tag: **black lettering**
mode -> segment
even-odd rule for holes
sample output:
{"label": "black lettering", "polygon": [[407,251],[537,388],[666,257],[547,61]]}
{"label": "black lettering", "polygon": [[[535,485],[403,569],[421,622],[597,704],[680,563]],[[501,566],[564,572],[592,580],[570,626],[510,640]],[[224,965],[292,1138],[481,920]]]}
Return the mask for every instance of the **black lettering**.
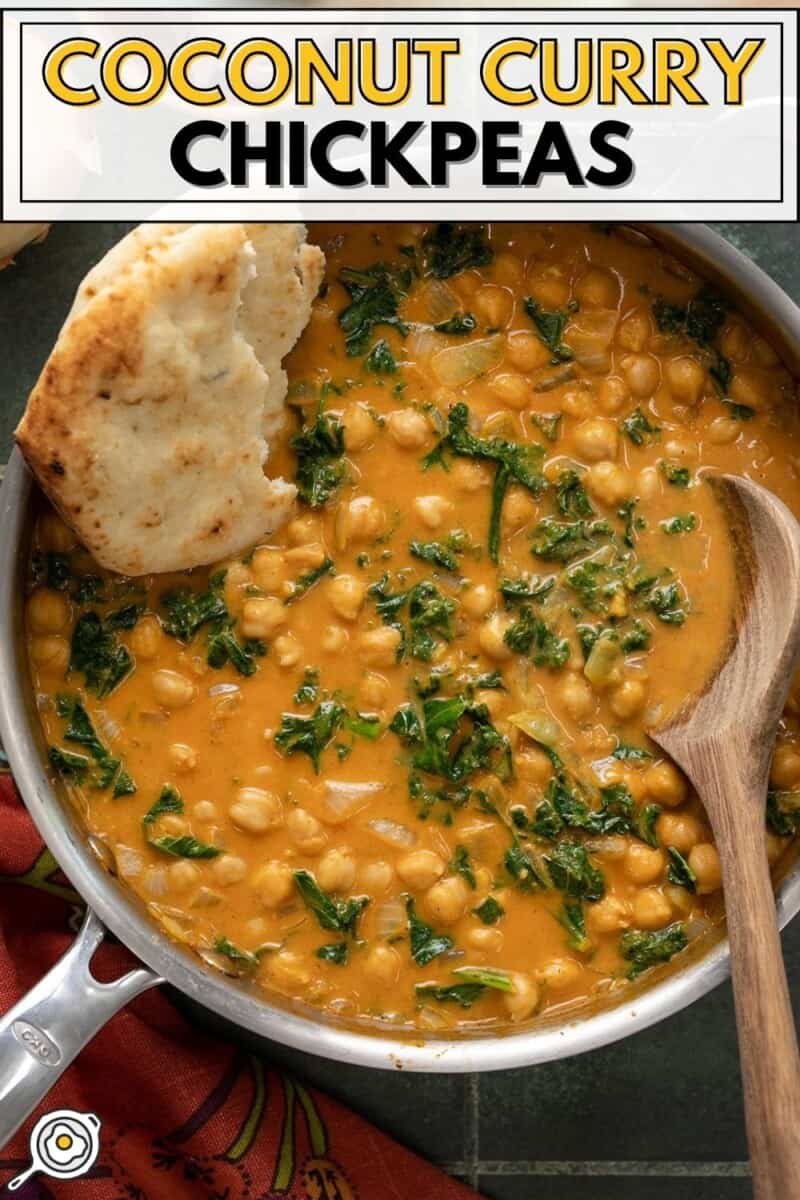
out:
{"label": "black lettering", "polygon": [[305,186],[307,181],[306,174],[306,153],[307,127],[304,121],[290,121],[289,126],[289,182],[291,186]]}
{"label": "black lettering", "polygon": [[247,186],[249,182],[249,162],[260,161],[265,163],[264,180],[266,184],[281,184],[282,127],[279,121],[264,121],[264,143],[253,145],[248,142],[249,127],[247,121],[231,121],[230,182],[236,186]]}
{"label": "black lettering", "polygon": [[628,139],[632,131],[631,126],[623,122],[612,120],[606,120],[595,126],[590,135],[590,146],[603,158],[614,164],[612,170],[602,170],[594,165],[587,171],[586,178],[589,183],[607,187],[616,187],[625,184],[634,176],[634,162],[624,149],[609,144],[609,138],[616,137]]}
{"label": "black lettering", "polygon": [[[543,126],[522,180],[523,186],[538,186],[544,174],[563,174],[570,185],[582,186],[584,182],[583,177],[566,133],[560,122],[547,121]],[[550,157],[552,151],[555,157]]]}
{"label": "black lettering", "polygon": [[319,130],[312,139],[310,149],[310,161],[317,175],[326,182],[339,187],[360,187],[367,181],[362,169],[343,170],[330,163],[330,150],[336,141],[344,137],[353,137],[362,141],[366,134],[366,127],[363,123],[347,120],[333,121]]}
{"label": "black lettering", "polygon": [[224,140],[227,134],[226,126],[219,121],[200,120],[191,123],[178,131],[172,141],[170,148],[170,160],[173,168],[183,180],[194,186],[201,187],[216,187],[226,182],[225,174],[220,168],[208,169],[199,169],[190,162],[189,154],[195,142],[204,137],[213,137],[220,141]]}
{"label": "black lettering", "polygon": [[433,121],[431,127],[431,185],[436,186],[447,186],[449,181],[449,167],[451,163],[468,162],[477,149],[478,141],[476,133],[470,125],[459,121],[448,122],[444,121]]}
{"label": "black lettering", "polygon": [[482,164],[482,181],[486,186],[519,185],[519,171],[501,171],[497,165],[501,162],[519,162],[520,152],[518,146],[504,146],[499,143],[504,136],[519,137],[521,130],[520,122],[486,122],[483,127]]}
{"label": "black lettering", "polygon": [[419,121],[405,122],[393,136],[388,137],[388,124],[384,122],[373,122],[371,126],[370,149],[370,169],[371,183],[375,186],[385,186],[387,181],[387,168],[391,167],[405,183],[415,186],[426,186],[426,180],[419,172],[404,156],[403,151],[417,136],[423,127],[423,122]]}

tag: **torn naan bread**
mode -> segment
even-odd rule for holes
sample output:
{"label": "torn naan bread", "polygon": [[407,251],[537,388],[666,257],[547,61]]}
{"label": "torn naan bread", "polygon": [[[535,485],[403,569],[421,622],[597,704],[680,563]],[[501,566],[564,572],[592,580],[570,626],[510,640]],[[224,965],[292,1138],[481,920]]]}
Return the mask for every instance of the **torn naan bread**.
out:
{"label": "torn naan bread", "polygon": [[180,570],[234,556],[282,524],[292,512],[296,491],[292,484],[264,475],[270,439],[283,423],[287,378],[280,364],[306,326],[325,266],[321,250],[305,243],[305,228],[292,224],[163,224],[138,227],[118,244],[86,276],[16,432],[17,443],[49,497],[101,565],[129,576]]}

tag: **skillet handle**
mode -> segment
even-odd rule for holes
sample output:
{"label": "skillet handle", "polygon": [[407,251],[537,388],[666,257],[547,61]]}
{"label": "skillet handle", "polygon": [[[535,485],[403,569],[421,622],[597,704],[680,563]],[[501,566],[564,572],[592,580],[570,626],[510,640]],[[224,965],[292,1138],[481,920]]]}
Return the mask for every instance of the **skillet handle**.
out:
{"label": "skillet handle", "polygon": [[87,910],[81,929],[75,941],[45,977],[0,1020],[0,1150],[9,1141],[29,1115],[44,1098],[80,1051],[113,1015],[137,995],[162,981],[155,973],[142,965],[109,984],[99,983],[90,973],[90,962],[105,933],[104,927],[92,910]]}

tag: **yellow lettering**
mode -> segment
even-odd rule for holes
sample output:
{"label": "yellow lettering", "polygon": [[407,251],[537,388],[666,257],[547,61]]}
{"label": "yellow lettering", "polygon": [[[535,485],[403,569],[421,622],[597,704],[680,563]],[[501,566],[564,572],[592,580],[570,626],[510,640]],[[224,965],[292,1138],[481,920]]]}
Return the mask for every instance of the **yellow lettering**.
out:
{"label": "yellow lettering", "polygon": [[302,39],[297,42],[296,71],[296,99],[298,104],[311,105],[315,104],[315,82],[317,79],[336,104],[348,105],[353,103],[352,82],[352,42],[347,39],[337,39],[335,46],[335,69],[331,66],[313,40]]}
{"label": "yellow lettering", "polygon": [[[128,38],[115,43],[105,54],[101,66],[101,77],[106,93],[121,104],[132,106],[140,106],[148,104],[157,98],[163,89],[166,81],[166,68],[163,56],[158,48],[146,39]],[[124,61],[130,57],[139,57],[143,59],[148,69],[147,79],[140,87],[129,87],[121,80],[121,72]]]}
{"label": "yellow lettering", "polygon": [[214,105],[224,102],[224,94],[218,85],[201,88],[192,83],[188,75],[189,66],[196,58],[207,55],[219,59],[225,48],[225,43],[215,38],[198,38],[187,42],[175,51],[169,63],[168,72],[170,84],[177,95],[189,103],[197,105]]}
{"label": "yellow lettering", "polygon": [[63,78],[62,72],[65,65],[72,57],[84,55],[92,59],[96,57],[100,47],[98,42],[87,38],[69,38],[51,49],[45,61],[43,71],[45,83],[51,94],[66,104],[78,106],[94,104],[100,99],[97,90],[93,85],[82,88],[76,88],[69,85]]}
{"label": "yellow lettering", "polygon": [[428,103],[432,105],[446,105],[446,73],[447,55],[460,55],[460,43],[459,39],[432,41],[415,39],[413,45],[414,53],[428,58]]}
{"label": "yellow lettering", "polygon": [[657,39],[654,43],[654,66],[655,84],[654,99],[656,104],[671,104],[673,88],[688,105],[706,104],[706,100],[690,81],[699,66],[699,54],[695,45],[683,39]]}
{"label": "yellow lettering", "polygon": [[[244,41],[233,50],[228,61],[227,74],[229,86],[236,97],[246,103],[256,105],[271,105],[283,97],[290,86],[292,74],[291,62],[285,50],[271,39],[256,38]],[[273,78],[267,86],[261,89],[251,87],[246,78],[246,68],[251,59],[257,56],[266,57],[273,67]]]}
{"label": "yellow lettering", "polygon": [[487,52],[481,65],[481,79],[485,88],[491,96],[505,104],[514,105],[534,104],[537,100],[537,96],[532,86],[517,88],[506,85],[501,78],[500,69],[509,58],[517,56],[533,58],[537,49],[537,44],[529,39],[517,38],[498,43]]}
{"label": "yellow lettering", "polygon": [[592,44],[590,39],[578,39],[575,44],[575,80],[571,87],[562,87],[559,78],[559,48],[557,39],[548,39],[540,40],[541,81],[542,93],[548,101],[562,105],[578,105],[584,103],[590,96],[592,85]]}
{"label": "yellow lettering", "polygon": [[361,44],[360,79],[360,89],[363,99],[370,103],[386,106],[396,105],[406,101],[410,91],[411,65],[411,51],[409,39],[396,39],[394,45],[393,82],[388,88],[380,88],[377,79],[377,60],[376,43],[374,39],[365,39]]}
{"label": "yellow lettering", "polygon": [[643,71],[644,57],[641,47],[636,43],[627,39],[601,39],[600,44],[600,103],[614,105],[617,101],[617,88],[634,104],[650,104],[649,98],[634,78]]}
{"label": "yellow lettering", "polygon": [[764,46],[764,39],[745,39],[732,56],[721,39],[703,39],[705,45],[712,56],[713,60],[723,73],[725,80],[725,88],[724,103],[732,105],[740,105],[743,101],[742,83],[745,75]]}

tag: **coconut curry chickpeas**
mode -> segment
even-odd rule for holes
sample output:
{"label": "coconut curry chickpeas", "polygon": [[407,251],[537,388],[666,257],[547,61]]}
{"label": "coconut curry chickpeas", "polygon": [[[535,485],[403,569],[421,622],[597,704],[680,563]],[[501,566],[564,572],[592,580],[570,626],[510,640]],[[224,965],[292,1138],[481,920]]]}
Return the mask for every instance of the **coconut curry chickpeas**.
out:
{"label": "coconut curry chickpeas", "polygon": [[[221,970],[332,1013],[420,1028],[525,1021],[555,1005],[586,1003],[673,957],[722,917],[721,865],[705,815],[686,780],[647,737],[645,730],[704,682],[722,652],[735,584],[725,522],[702,478],[705,467],[750,474],[800,512],[800,437],[792,380],[773,353],[723,298],[651,243],[595,227],[317,227],[328,262],[325,294],[287,365],[291,409],[268,466],[299,485],[298,513],[282,532],[237,560],[173,576],[126,579],[103,573],[50,510],[39,518],[27,606],[30,662],[53,769],[73,794],[95,839],[107,843],[119,874],[167,931]],[[768,812],[770,861],[778,860],[800,823],[800,709],[789,702],[773,762]]]}

